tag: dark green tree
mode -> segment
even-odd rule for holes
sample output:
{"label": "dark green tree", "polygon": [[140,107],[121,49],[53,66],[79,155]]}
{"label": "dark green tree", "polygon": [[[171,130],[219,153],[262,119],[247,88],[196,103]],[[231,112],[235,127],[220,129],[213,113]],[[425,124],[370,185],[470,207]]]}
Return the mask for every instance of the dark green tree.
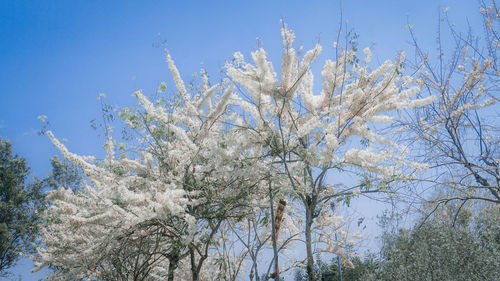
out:
{"label": "dark green tree", "polygon": [[[342,281],[359,281],[364,280],[383,281],[402,280],[409,281],[432,280],[448,281],[461,280],[500,280],[500,206],[493,204],[478,204],[461,206],[450,201],[447,205],[442,206],[430,215],[422,216],[413,227],[396,230],[388,225],[396,219],[386,215],[381,218],[381,225],[386,231],[381,237],[383,244],[379,258],[369,255],[363,259],[357,258],[352,259],[353,268],[342,266]],[[318,256],[314,274],[315,280],[322,281],[339,281],[337,263],[334,258],[330,263],[323,262]],[[295,281],[307,280],[307,275],[304,269],[296,270]]]}
{"label": "dark green tree", "polygon": [[21,253],[29,253],[32,249],[32,242],[34,242],[38,233],[38,229],[37,225],[41,222],[41,212],[43,208],[44,202],[42,190],[44,186],[43,181],[37,180],[33,183],[27,184],[26,179],[29,174],[29,168],[24,158],[12,154],[12,147],[11,143],[0,138],[0,276],[7,276],[7,269],[14,265]]}

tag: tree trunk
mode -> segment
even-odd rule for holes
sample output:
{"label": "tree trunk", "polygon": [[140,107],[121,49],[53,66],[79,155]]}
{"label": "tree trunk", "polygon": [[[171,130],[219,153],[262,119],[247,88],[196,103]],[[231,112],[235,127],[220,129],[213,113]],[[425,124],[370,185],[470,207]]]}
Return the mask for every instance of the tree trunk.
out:
{"label": "tree trunk", "polygon": [[199,274],[201,270],[202,265],[206,257],[200,257],[200,258],[197,265],[196,260],[196,253],[195,249],[191,246],[189,248],[191,264],[192,280],[193,281],[199,281]]}
{"label": "tree trunk", "polygon": [[207,258],[207,256],[206,255],[200,256],[200,257],[197,263],[196,260],[196,253],[195,249],[191,246],[190,245],[189,249],[191,265],[192,281],[199,281],[201,269],[204,262]]}
{"label": "tree trunk", "polygon": [[169,259],[169,263],[168,272],[167,281],[174,281],[174,272],[175,270],[178,266],[179,261],[179,257],[173,257]]}
{"label": "tree trunk", "polygon": [[254,269],[255,277],[255,281],[259,281],[260,277],[259,279],[259,275],[257,265],[257,260],[256,262],[255,257],[253,261],[254,263]]}
{"label": "tree trunk", "polygon": [[195,258],[195,253],[193,247],[190,246],[189,248],[190,258],[191,267],[192,279],[193,281],[197,281],[199,277],[198,278],[197,269]]}
{"label": "tree trunk", "polygon": [[314,273],[313,269],[314,265],[314,260],[312,248],[311,230],[312,224],[313,209],[311,205],[307,204],[305,204],[306,210],[306,227],[305,231],[306,241],[307,263],[307,269],[308,281],[313,281],[314,279]]}

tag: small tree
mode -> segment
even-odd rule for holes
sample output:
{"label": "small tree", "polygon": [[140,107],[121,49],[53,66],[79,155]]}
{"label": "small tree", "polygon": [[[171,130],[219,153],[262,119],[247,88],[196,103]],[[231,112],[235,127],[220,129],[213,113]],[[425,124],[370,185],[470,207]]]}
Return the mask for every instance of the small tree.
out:
{"label": "small tree", "polygon": [[[412,118],[406,125],[413,131],[424,148],[419,160],[430,164],[432,173],[425,180],[435,184],[438,189],[445,187],[454,191],[448,197],[438,199],[442,203],[452,200],[458,200],[464,203],[469,200],[483,200],[500,204],[500,154],[498,102],[500,86],[500,68],[498,54],[500,47],[499,29],[500,25],[500,11],[494,1],[488,5],[481,1],[480,13],[483,18],[484,32],[483,37],[475,36],[470,26],[467,33],[460,33],[449,21],[448,17],[440,15],[437,40],[439,53],[436,61],[419,45],[413,29],[409,29],[414,43],[416,58],[415,67],[418,77],[416,82],[422,89],[422,96],[437,96],[436,101],[424,108],[418,108]],[[452,46],[443,45],[441,35],[446,30],[440,26],[447,22]]]}
{"label": "small tree", "polygon": [[[372,122],[391,124],[395,119],[390,112],[401,109],[423,106],[431,102],[433,97],[412,100],[411,97],[418,93],[419,88],[411,86],[412,78],[402,76],[404,53],[393,63],[389,60],[371,72],[367,64],[372,59],[369,48],[364,49],[365,63],[360,63],[355,49],[340,50],[335,61],[326,60],[322,73],[322,87],[318,95],[314,95],[314,81],[310,66],[323,49],[319,44],[305,54],[301,61],[292,45],[295,34],[284,26],[282,30],[283,50],[280,80],[263,48],[251,53],[254,64],[245,62],[242,53],[235,53],[233,63],[227,65],[227,73],[240,87],[240,95],[233,99],[245,114],[237,119],[236,124],[254,146],[254,151],[261,151],[262,162],[272,171],[272,183],[281,195],[301,203],[303,213],[295,212],[296,219],[304,230],[306,251],[306,264],[309,281],[314,279],[314,252],[328,252],[342,255],[344,262],[349,263],[345,257],[341,246],[347,237],[347,232],[339,230],[339,217],[334,215],[328,202],[332,199],[348,200],[358,194],[388,191],[388,184],[406,178],[402,171],[407,166],[418,169],[423,167],[403,159],[409,148],[397,144],[377,133]],[[339,182],[327,184],[327,175],[351,173],[359,177],[360,185],[350,185]],[[338,243],[334,238],[334,232],[339,232],[342,243]],[[313,235],[317,235],[317,243],[313,246]]]}
{"label": "small tree", "polygon": [[[83,157],[72,153],[49,131],[45,132],[65,157],[81,168],[87,180],[82,190],[73,190],[68,187],[61,187],[49,193],[47,198],[52,204],[48,216],[53,220],[42,228],[44,247],[38,247],[39,254],[36,258],[37,270],[48,265],[60,268],[50,277],[67,279],[90,278],[116,280],[187,279],[198,280],[207,275],[204,264],[213,250],[214,238],[223,222],[229,218],[237,220],[245,215],[249,196],[259,178],[250,178],[254,168],[241,151],[245,146],[238,142],[240,138],[224,125],[232,115],[226,114],[226,107],[235,87],[225,82],[210,87],[206,75],[200,93],[189,93],[196,90],[191,87],[186,88],[172,59],[167,53],[167,59],[178,93],[176,99],[151,101],[140,91],[134,93],[141,105],[141,109],[125,109],[119,114],[130,129],[139,136],[135,141],[130,139],[131,152],[115,155],[115,145],[123,150],[124,144],[112,141],[109,127],[105,127],[108,140],[106,144],[107,156],[103,161],[97,161],[91,157]],[[134,159],[129,156],[135,154],[141,157]],[[215,96],[221,90],[222,96]]]}
{"label": "small tree", "polygon": [[26,178],[29,174],[29,169],[24,158],[12,154],[12,147],[11,143],[0,138],[0,276],[5,276],[9,267],[13,266],[21,254],[28,254],[33,248],[32,244],[38,236],[38,225],[41,221],[40,213],[44,206],[42,190],[43,186],[42,181],[37,181],[32,184],[26,184]]}

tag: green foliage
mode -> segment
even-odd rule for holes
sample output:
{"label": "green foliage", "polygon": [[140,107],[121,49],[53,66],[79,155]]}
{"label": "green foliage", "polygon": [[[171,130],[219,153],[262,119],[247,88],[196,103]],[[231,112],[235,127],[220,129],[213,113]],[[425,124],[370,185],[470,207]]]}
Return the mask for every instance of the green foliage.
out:
{"label": "green foliage", "polygon": [[65,159],[62,160],[56,156],[50,159],[52,170],[51,174],[49,176],[45,181],[45,186],[51,188],[57,188],[61,186],[68,188],[74,191],[81,191],[83,182],[83,175],[80,167]]}
{"label": "green foliage", "polygon": [[[431,280],[449,281],[456,280],[500,280],[500,206],[492,205],[465,207],[455,206],[451,203],[431,216],[422,218],[419,222],[409,229],[390,230],[390,226],[395,220],[385,216],[381,218],[381,226],[385,228],[386,232],[382,237],[383,246],[379,258],[369,255],[363,259],[355,258],[351,261],[355,267],[351,268],[342,265],[342,281],[368,280],[381,281],[404,280],[410,281]],[[332,259],[329,264],[324,262],[318,256],[315,270],[315,280],[328,281],[339,281],[337,259]],[[300,269],[295,272],[295,281],[307,280],[307,275],[304,269]]]}
{"label": "green foliage", "polygon": [[[342,278],[343,281],[357,281],[372,280],[371,278],[378,269],[379,265],[378,261],[371,255],[362,259],[362,258],[357,257],[352,260],[354,267],[348,267],[341,264]],[[329,264],[318,258],[315,273],[315,280],[322,281],[339,281],[339,276],[338,267],[336,258],[333,258]],[[305,270],[299,270],[295,272],[295,281],[308,280],[307,274]]]}
{"label": "green foliage", "polygon": [[14,265],[21,253],[29,253],[33,249],[31,243],[36,239],[38,232],[38,224],[41,220],[40,215],[44,205],[44,201],[42,191],[44,185],[43,181],[35,180],[35,183],[29,184],[24,183],[29,173],[29,169],[24,158],[12,154],[12,146],[9,141],[5,141],[0,138],[0,276],[5,276],[7,273],[7,269]]}
{"label": "green foliage", "polygon": [[500,206],[484,206],[476,215],[471,209],[463,208],[459,211],[448,206],[443,210],[429,219],[421,221],[411,229],[401,229],[394,233],[385,234],[383,238],[384,244],[382,251],[382,261],[380,275],[377,280],[500,280]]}
{"label": "green foliage", "polygon": [[13,267],[20,255],[33,253],[33,243],[35,243],[39,233],[38,224],[55,219],[42,215],[46,205],[44,198],[43,191],[60,187],[70,188],[74,191],[81,191],[83,180],[81,168],[70,162],[56,157],[50,159],[52,170],[51,174],[45,179],[35,179],[33,183],[25,183],[30,171],[25,159],[12,154],[12,144],[8,141],[3,141],[0,137],[0,253],[0,276],[6,276],[8,268]]}

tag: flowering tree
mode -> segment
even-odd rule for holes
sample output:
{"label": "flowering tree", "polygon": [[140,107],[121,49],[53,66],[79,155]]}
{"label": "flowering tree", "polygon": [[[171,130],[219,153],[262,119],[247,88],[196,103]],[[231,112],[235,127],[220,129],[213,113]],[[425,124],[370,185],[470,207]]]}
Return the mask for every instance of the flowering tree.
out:
{"label": "flowering tree", "polygon": [[[284,26],[282,32],[284,50],[281,66],[281,76],[279,80],[264,50],[260,49],[252,53],[254,65],[244,62],[242,53],[235,53],[233,62],[227,65],[227,74],[241,86],[241,94],[233,100],[245,114],[235,121],[242,133],[266,156],[265,161],[274,172],[273,184],[277,185],[282,195],[302,203],[305,220],[299,222],[304,228],[307,257],[307,269],[309,280],[313,280],[313,234],[317,234],[316,252],[342,253],[334,238],[338,219],[328,205],[330,199],[380,191],[387,189],[387,184],[405,178],[402,170],[405,166],[422,167],[404,159],[408,149],[375,132],[371,122],[392,123],[395,118],[389,114],[395,110],[422,106],[432,102],[433,98],[410,100],[419,91],[419,87],[410,87],[411,78],[401,76],[404,53],[393,63],[389,61],[372,71],[366,65],[359,65],[354,50],[345,50],[340,53],[336,61],[326,60],[322,73],[322,89],[318,95],[314,94],[313,75],[309,68],[322,49],[319,44],[306,53],[301,61],[292,46],[295,34]],[[330,171],[361,173],[369,179],[356,187],[328,184],[326,178]],[[370,49],[364,49],[366,63],[370,62]],[[359,140],[363,140],[364,145],[358,147]],[[367,184],[373,180],[379,184]]]}
{"label": "flowering tree", "polygon": [[[47,199],[52,203],[48,216],[53,220],[42,228],[44,247],[39,247],[36,259],[37,270],[49,264],[59,269],[50,277],[63,280],[83,278],[93,279],[128,280],[173,279],[177,268],[184,267],[177,275],[185,279],[189,276],[198,281],[213,242],[213,238],[224,219],[241,217],[253,182],[247,175],[252,173],[252,167],[239,160],[241,146],[236,135],[229,134],[223,124],[231,116],[225,114],[228,98],[233,93],[234,85],[221,84],[208,87],[208,81],[205,77],[201,95],[191,95],[187,90],[172,59],[167,54],[167,61],[171,70],[182,104],[168,110],[167,104],[153,104],[140,91],[135,93],[143,111],[124,110],[121,115],[129,127],[142,134],[138,141],[143,144],[138,150],[140,158],[132,159],[125,154],[115,157],[114,143],[110,137],[106,145],[107,155],[105,160],[97,161],[92,157],[84,157],[72,153],[47,130],[47,135],[66,158],[80,166],[88,180],[82,193],[61,187],[48,193]],[[223,88],[221,96],[211,97]]]}
{"label": "flowering tree", "polygon": [[[367,66],[371,57],[370,49],[364,48],[365,64],[360,64],[354,50],[338,50],[336,61],[326,60],[322,73],[322,88],[318,96],[314,94],[313,76],[310,67],[321,51],[320,45],[307,52],[301,61],[292,46],[295,34],[284,26],[282,32],[284,50],[279,81],[263,48],[251,53],[255,65],[244,62],[243,55],[235,53],[233,62],[226,65],[227,79],[211,87],[205,74],[199,91],[186,87],[169,54],[167,60],[179,97],[174,106],[161,100],[151,101],[139,91],[134,94],[142,107],[138,110],[126,109],[120,114],[129,128],[139,134],[135,150],[140,157],[132,158],[132,153],[115,156],[115,144],[108,133],[107,157],[102,161],[73,154],[48,130],[47,135],[64,156],[82,168],[87,180],[82,192],[61,188],[50,192],[47,198],[52,203],[47,216],[53,220],[42,227],[44,247],[38,247],[37,269],[50,265],[60,268],[51,277],[55,279],[110,279],[114,280],[185,279],[214,279],[214,271],[222,272],[221,278],[235,279],[242,270],[244,260],[248,255],[252,262],[250,275],[259,278],[257,263],[260,249],[269,244],[272,229],[256,219],[260,215],[269,222],[266,204],[268,194],[287,201],[288,206],[280,234],[280,249],[288,247],[303,234],[307,253],[304,260],[286,259],[288,265],[306,264],[309,280],[313,279],[314,254],[325,252],[341,255],[347,263],[342,247],[350,236],[341,226],[341,218],[334,213],[329,203],[332,198],[344,200],[359,194],[386,191],[390,183],[408,178],[404,168],[421,169],[422,165],[405,160],[408,149],[377,133],[375,123],[392,123],[396,117],[393,111],[421,106],[432,102],[433,98],[411,99],[420,89],[409,85],[413,79],[402,75],[403,53],[395,63],[388,61],[373,71]],[[327,175],[348,173],[359,176],[360,184],[327,183]],[[241,252],[230,254],[225,247],[232,236]],[[229,270],[230,256],[236,257]]]}
{"label": "flowering tree", "polygon": [[[484,37],[477,37],[470,31],[465,34],[458,32],[445,16],[442,21],[448,24],[453,46],[445,46],[438,36],[439,57],[435,63],[419,45],[411,28],[410,29],[417,57],[416,66],[419,78],[415,81],[423,88],[422,95],[437,96],[437,100],[425,108],[417,109],[411,120],[405,124],[415,133],[425,149],[420,159],[430,164],[434,173],[429,178],[440,189],[446,187],[453,191],[444,198],[438,198],[438,204],[456,200],[464,204],[470,200],[482,200],[498,204],[500,200],[499,139],[498,114],[495,110],[499,99],[500,79],[500,70],[498,54],[500,47],[500,36],[498,32],[500,25],[500,11],[493,0],[488,6],[482,1],[480,10],[484,25]],[[445,56],[446,50],[451,50],[449,56]]]}

